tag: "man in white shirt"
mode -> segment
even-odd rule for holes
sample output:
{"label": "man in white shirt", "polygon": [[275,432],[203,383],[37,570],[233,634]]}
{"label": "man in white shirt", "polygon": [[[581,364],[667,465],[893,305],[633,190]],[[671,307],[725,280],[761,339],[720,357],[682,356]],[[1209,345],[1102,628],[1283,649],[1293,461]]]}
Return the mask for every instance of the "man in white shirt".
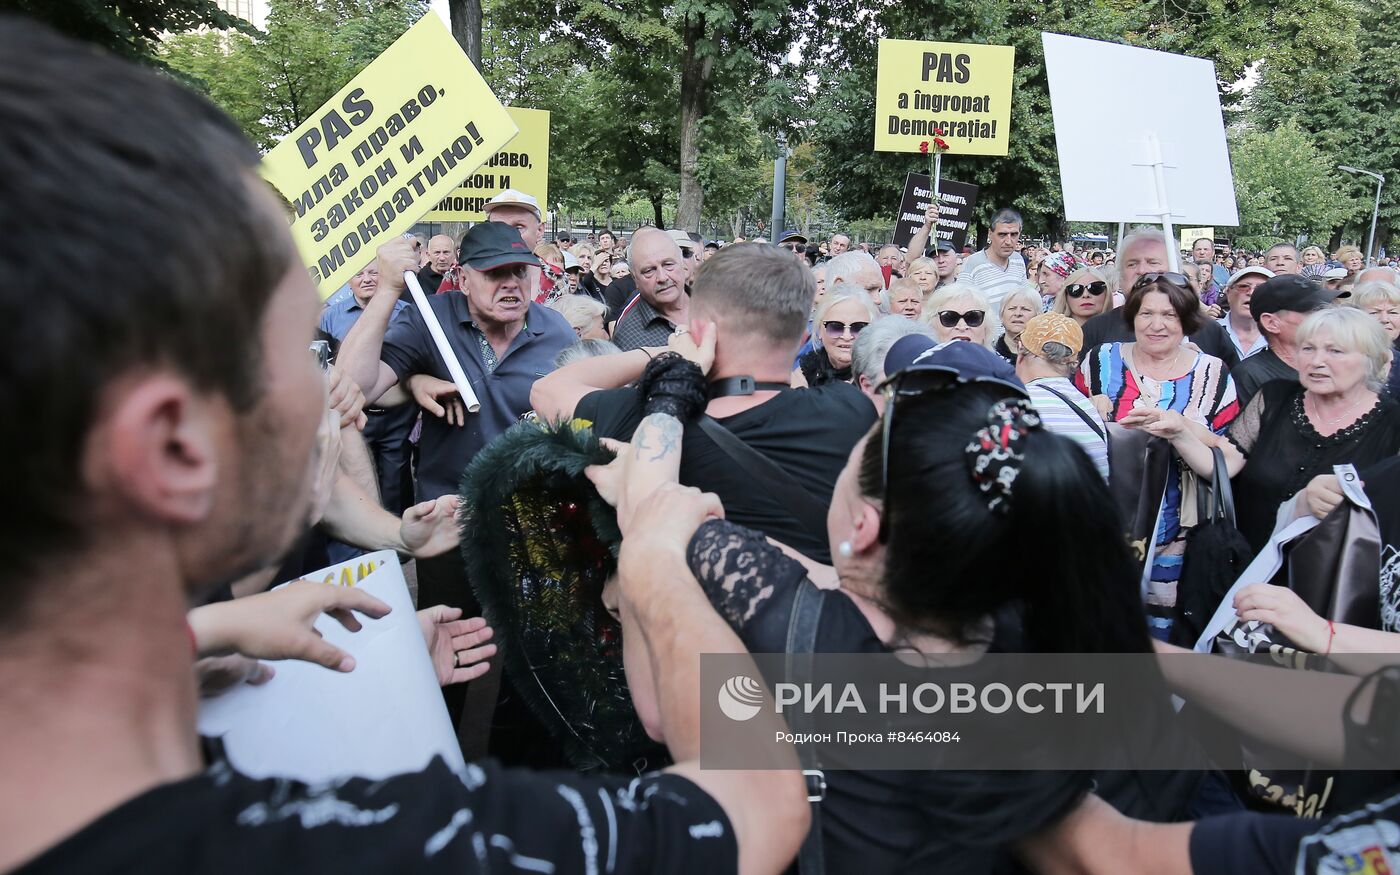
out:
{"label": "man in white shirt", "polygon": [[964,260],[959,279],[973,283],[988,299],[992,312],[999,312],[1001,301],[1007,292],[1025,282],[1027,278],[1027,267],[1019,250],[1023,219],[1015,210],[1003,208],[993,216],[988,247]]}

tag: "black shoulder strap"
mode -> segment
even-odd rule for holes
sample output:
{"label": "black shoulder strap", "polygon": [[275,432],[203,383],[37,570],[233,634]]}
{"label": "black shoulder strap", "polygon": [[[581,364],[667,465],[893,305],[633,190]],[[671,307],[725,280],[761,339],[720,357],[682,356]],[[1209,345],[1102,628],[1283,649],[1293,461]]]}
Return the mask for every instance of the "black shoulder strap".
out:
{"label": "black shoulder strap", "polygon": [[1039,388],[1044,389],[1059,398],[1090,427],[1093,432],[1102,439],[1107,439],[1102,423],[1096,421],[1082,410],[1077,404],[1060,392],[1046,385],[1039,385]]}
{"label": "black shoulder strap", "polygon": [[[785,651],[786,675],[790,680],[802,673],[810,676],[810,672],[798,669],[799,662],[806,661],[810,667],[810,658],[815,649],[817,632],[827,594],[805,578],[798,583],[789,619]],[[825,777],[813,748],[798,748],[807,787],[811,811],[809,832],[804,838],[798,854],[798,872],[802,875],[824,875],[824,854],[822,840],[821,803],[824,799],[826,788]]]}
{"label": "black shoulder strap", "polygon": [[780,497],[794,518],[803,526],[818,535],[825,532],[827,508],[802,485],[797,479],[766,456],[746,444],[710,416],[702,415],[698,420],[698,424],[704,433],[756,484],[772,495]]}

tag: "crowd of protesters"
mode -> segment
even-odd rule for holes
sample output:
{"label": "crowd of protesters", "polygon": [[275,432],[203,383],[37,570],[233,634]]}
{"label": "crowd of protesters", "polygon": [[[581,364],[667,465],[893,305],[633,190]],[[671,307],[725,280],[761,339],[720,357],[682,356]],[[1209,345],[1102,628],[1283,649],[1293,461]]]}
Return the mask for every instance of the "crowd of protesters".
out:
{"label": "crowd of protesters", "polygon": [[[545,234],[542,205],[528,192],[505,190],[462,237],[392,238],[324,305],[295,253],[283,205],[256,173],[258,154],[227,118],[178,83],[16,20],[0,26],[0,157],[7,185],[4,316],[3,446],[11,463],[5,608],[0,613],[0,871],[260,871],[803,872],[1391,872],[1400,858],[1393,774],[1373,775],[1378,796],[1336,795],[1311,809],[1262,795],[1236,765],[1182,774],[1147,771],[804,771],[790,746],[760,770],[701,769],[699,655],[792,651],[798,627],[815,653],[930,654],[1166,654],[1195,645],[1201,618],[1187,610],[1204,553],[1202,495],[1213,479],[1230,481],[1246,561],[1295,518],[1327,517],[1348,501],[1333,466],[1354,465],[1378,523],[1379,577],[1366,583],[1377,623],[1324,615],[1289,588],[1254,580],[1225,599],[1242,622],[1265,621],[1305,653],[1400,653],[1400,404],[1392,365],[1400,329],[1400,279],[1393,260],[1283,241],[1254,253],[1199,239],[1186,251],[1154,227],[1133,228],[1111,250],[1025,244],[1015,209],[992,212],[983,249],[959,253],[927,222],[906,248],[784,233],[777,242],[712,241],[678,230]],[[618,622],[630,710],[665,752],[665,766],[578,772],[497,655],[517,631],[482,608],[459,548],[481,515],[511,510],[463,506],[462,471],[523,429],[560,429],[573,422],[607,451],[571,481],[615,509],[621,549],[595,604]],[[292,580],[363,551],[389,549],[414,564],[421,631],[469,765],[318,785],[243,776],[194,730],[199,698],[271,676],[263,660],[300,659],[351,672],[357,662],[311,629],[323,613],[354,630],[389,607],[356,588]],[[1336,735],[1306,739],[1309,756],[1347,751],[1360,724],[1370,745],[1395,743],[1395,677],[1324,674],[1308,708],[1336,716]],[[1230,665],[1192,677],[1169,675],[1178,695],[1229,723],[1285,723],[1243,695],[1267,667]],[[415,277],[480,403],[469,412],[405,279]],[[1161,447],[1156,479],[1118,466],[1124,447]],[[55,282],[54,262],[103,265],[102,282]],[[1146,506],[1149,526],[1133,540],[1124,507]]]}

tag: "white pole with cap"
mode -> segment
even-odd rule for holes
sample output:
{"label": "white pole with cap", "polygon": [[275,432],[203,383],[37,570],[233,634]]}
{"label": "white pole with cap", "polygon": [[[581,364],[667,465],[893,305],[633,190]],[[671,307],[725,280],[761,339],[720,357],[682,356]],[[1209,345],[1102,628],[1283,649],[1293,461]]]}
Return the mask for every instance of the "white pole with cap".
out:
{"label": "white pole with cap", "polygon": [[437,349],[469,413],[477,413],[480,409],[480,403],[447,339],[439,320],[431,307],[415,273],[411,271],[404,271],[404,278],[408,289],[422,316]]}

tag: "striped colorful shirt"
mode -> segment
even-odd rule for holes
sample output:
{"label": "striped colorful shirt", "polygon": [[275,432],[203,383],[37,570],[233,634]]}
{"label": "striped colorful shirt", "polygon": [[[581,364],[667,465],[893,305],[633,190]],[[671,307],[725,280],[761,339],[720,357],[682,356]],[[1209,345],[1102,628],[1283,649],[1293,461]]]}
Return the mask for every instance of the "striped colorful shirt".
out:
{"label": "striped colorful shirt", "polygon": [[[1068,438],[1082,448],[1105,479],[1109,477],[1109,461],[1106,431],[1100,415],[1088,399],[1069,378],[1065,377],[1035,379],[1026,385],[1030,400],[1040,415],[1045,429]],[[1095,431],[1085,419],[1098,423],[1099,430]],[[1083,417],[1070,408],[1070,404],[1083,413]]]}
{"label": "striped colorful shirt", "polygon": [[[1214,433],[1222,433],[1240,411],[1234,385],[1222,360],[1197,351],[1189,367],[1180,377],[1162,382],[1140,375],[1130,359],[1133,344],[1116,342],[1096,346],[1085,358],[1075,379],[1076,385],[1088,396],[1104,395],[1111,401],[1113,422],[1133,409],[1153,407],[1177,411],[1190,420],[1207,425]],[[1169,640],[1185,547],[1186,529],[1182,527],[1180,513],[1184,474],[1190,476],[1173,454],[1159,518],[1151,572],[1146,595],[1150,631],[1156,638]]]}

